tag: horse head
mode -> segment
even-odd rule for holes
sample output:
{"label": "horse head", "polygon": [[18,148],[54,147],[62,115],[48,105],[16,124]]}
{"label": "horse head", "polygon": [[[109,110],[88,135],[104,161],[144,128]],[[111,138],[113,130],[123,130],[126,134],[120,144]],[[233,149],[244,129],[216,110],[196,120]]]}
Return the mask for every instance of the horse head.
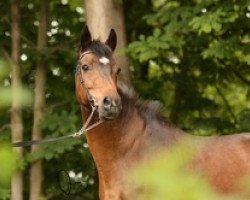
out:
{"label": "horse head", "polygon": [[116,47],[117,37],[115,31],[111,29],[110,33],[105,43],[98,40],[92,40],[91,34],[87,26],[86,26],[81,36],[81,44],[78,61],[76,77],[76,95],[79,103],[86,107],[94,106],[97,108],[100,120],[111,120],[117,117],[122,109],[120,96],[117,90],[117,76],[121,69],[117,66],[113,56],[114,51]]}

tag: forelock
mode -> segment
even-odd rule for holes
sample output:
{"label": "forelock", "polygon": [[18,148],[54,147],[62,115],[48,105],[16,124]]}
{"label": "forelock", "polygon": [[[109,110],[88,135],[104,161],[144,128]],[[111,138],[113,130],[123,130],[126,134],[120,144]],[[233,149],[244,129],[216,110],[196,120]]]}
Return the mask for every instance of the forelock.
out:
{"label": "forelock", "polygon": [[107,57],[107,58],[111,57],[112,53],[112,52],[111,48],[98,40],[93,40],[88,48],[85,48],[87,49],[83,51],[88,51],[92,52],[101,58],[102,57]]}

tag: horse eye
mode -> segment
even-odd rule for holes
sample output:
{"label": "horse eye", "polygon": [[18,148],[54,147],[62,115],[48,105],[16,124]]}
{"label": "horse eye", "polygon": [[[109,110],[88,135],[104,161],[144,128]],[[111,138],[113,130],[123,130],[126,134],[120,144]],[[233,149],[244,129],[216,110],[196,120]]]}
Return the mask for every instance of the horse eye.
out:
{"label": "horse eye", "polygon": [[82,64],[82,69],[85,71],[89,70],[89,66],[85,64],[83,66]]}
{"label": "horse eye", "polygon": [[116,73],[117,75],[121,72],[121,68],[118,68]]}

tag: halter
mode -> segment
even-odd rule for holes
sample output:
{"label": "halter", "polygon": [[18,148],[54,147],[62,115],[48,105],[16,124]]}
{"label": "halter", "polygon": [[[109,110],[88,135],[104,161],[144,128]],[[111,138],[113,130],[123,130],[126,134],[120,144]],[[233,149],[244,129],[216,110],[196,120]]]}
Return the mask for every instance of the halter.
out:
{"label": "halter", "polygon": [[[92,109],[92,111],[94,107],[97,107],[94,104],[94,100],[92,96],[89,91],[88,87],[87,87],[82,75],[82,71],[81,68],[80,63],[78,63],[76,69],[76,74],[79,75],[80,78],[80,82],[82,86],[85,91],[89,102]],[[80,56],[79,60],[81,60],[86,54],[93,53],[92,51],[87,51],[83,53]],[[85,104],[84,106],[86,106]]]}
{"label": "halter", "polygon": [[[103,122],[103,120],[99,119],[99,121],[89,126],[88,126],[92,119],[95,111],[96,111],[98,106],[96,105],[95,104],[94,99],[90,93],[88,87],[87,87],[82,75],[82,72],[80,64],[78,63],[76,70],[76,74],[79,75],[80,79],[80,82],[82,86],[85,91],[89,102],[91,107],[91,113],[87,119],[84,126],[83,127],[80,131],[81,131],[80,134],[81,136],[85,130],[85,132],[87,131],[91,129],[92,129],[97,126]],[[92,51],[86,51],[81,54],[79,59],[82,59],[86,54],[93,53]]]}
{"label": "halter", "polygon": [[[88,87],[87,87],[85,82],[83,78],[80,64],[78,64],[76,70],[76,74],[79,75],[81,84],[86,93],[87,97],[91,107],[91,112],[85,123],[81,129],[77,132],[67,135],[55,138],[50,138],[41,140],[21,141],[12,143],[13,148],[14,147],[31,146],[31,145],[47,143],[52,142],[63,140],[69,138],[74,138],[79,137],[84,134],[88,131],[103,123],[103,120],[100,119],[95,123],[91,125],[89,125],[92,119],[94,114],[97,109],[97,107],[94,103],[94,100],[92,96],[89,91]],[[84,56],[85,55],[89,53],[94,53],[90,51],[86,51],[80,55],[80,59],[82,59]]]}

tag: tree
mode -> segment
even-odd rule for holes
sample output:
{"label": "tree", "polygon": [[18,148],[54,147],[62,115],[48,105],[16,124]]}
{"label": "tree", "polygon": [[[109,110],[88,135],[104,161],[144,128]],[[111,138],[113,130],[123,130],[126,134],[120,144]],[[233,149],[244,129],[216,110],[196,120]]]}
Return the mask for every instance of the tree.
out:
{"label": "tree", "polygon": [[[44,118],[45,96],[46,70],[46,62],[41,58],[37,63],[35,75],[35,91],[34,114],[34,119],[32,133],[32,140],[42,140],[42,130],[40,126],[41,120]],[[43,178],[42,165],[42,160],[36,160],[31,164],[30,175],[30,200],[39,200],[41,195],[42,183]],[[48,0],[40,0],[40,13],[38,33],[38,38],[37,47],[38,51],[44,51],[46,44],[47,32],[48,10]],[[31,152],[35,152],[40,146],[32,146]]]}
{"label": "tree", "polygon": [[[37,1],[29,1],[25,0],[20,4],[22,12],[20,23],[22,28],[21,42],[21,46],[18,58],[21,58],[19,64],[22,69],[22,76],[20,76],[24,85],[32,91],[35,86],[35,74],[37,62],[41,60],[45,61],[47,66],[46,75],[46,91],[43,98],[46,98],[46,107],[43,111],[45,115],[38,125],[45,134],[44,138],[60,136],[70,134],[80,129],[82,125],[81,120],[78,103],[75,99],[74,84],[74,67],[77,60],[77,55],[80,32],[82,28],[85,17],[82,12],[82,1],[62,1],[58,0],[49,2],[50,12],[49,24],[47,32],[48,41],[45,50],[37,50],[37,29],[39,22],[39,14],[40,3]],[[57,177],[59,173],[62,169],[68,172],[73,172],[82,175],[81,182],[75,182],[72,178],[72,184],[70,194],[72,198],[86,197],[86,199],[94,199],[97,195],[96,175],[90,154],[87,147],[82,146],[87,144],[83,136],[82,138],[69,140],[41,145],[36,151],[32,151],[31,156],[28,151],[24,151],[23,164],[22,169],[25,174],[30,174],[29,163],[35,160],[43,159],[43,177],[42,186],[44,193],[46,199],[57,199],[64,198],[64,193],[59,189]],[[6,12],[8,9],[6,2],[0,0],[0,47],[4,52],[11,53],[11,40],[13,39],[10,34],[10,24],[11,12]],[[8,103],[5,108],[1,107],[0,118],[0,142],[10,142],[11,138],[11,132],[8,125],[10,119]],[[26,107],[23,107],[23,125],[24,140],[30,140],[33,127],[34,110],[30,100]],[[1,73],[0,87],[1,105],[5,99],[4,91],[9,91],[10,76],[7,68],[4,78]],[[31,188],[27,186],[34,184],[34,178],[29,184],[27,176],[24,183],[26,187],[16,186],[12,187],[20,192],[12,192],[17,199],[22,197],[21,191],[25,197],[29,197]],[[8,197],[8,187],[5,191],[5,197],[1,192],[0,199],[4,200]],[[25,96],[22,103],[28,103],[27,98]],[[2,54],[0,54],[0,59],[2,62]],[[1,61],[1,71],[3,66]],[[18,96],[22,96],[19,91]]]}
{"label": "tree", "polygon": [[[22,114],[22,110],[21,105],[19,99],[14,95],[17,95],[21,88],[21,82],[20,61],[19,63],[20,55],[20,0],[12,0],[11,3],[11,39],[12,37],[11,44],[11,62],[12,60],[11,68],[11,72],[12,78],[11,82],[13,95],[12,96],[11,121],[11,125],[12,141],[14,142],[18,141],[22,141],[23,137],[23,129]],[[11,200],[23,200],[23,178],[22,171],[19,171],[14,174],[12,178],[11,187]],[[20,158],[21,158],[23,154],[23,149],[18,147],[17,152]]]}
{"label": "tree", "polygon": [[118,52],[115,57],[118,65],[122,68],[120,79],[121,77],[122,82],[126,83],[127,85],[131,86],[131,76],[129,70],[129,62],[128,57],[125,53],[125,49],[127,45],[125,24],[124,21],[123,7],[122,2],[118,1],[108,0],[102,1],[104,0],[85,0],[85,5],[86,17],[87,23],[90,29],[91,33],[93,33],[93,38],[99,38],[104,41],[106,39],[111,28],[115,29],[118,36],[117,46]]}
{"label": "tree", "polygon": [[[134,59],[135,72],[138,82],[136,86],[146,97],[150,96],[161,100],[166,106],[167,110],[166,112],[179,126],[196,134],[220,134],[239,131],[246,131],[250,129],[246,122],[250,120],[249,110],[246,105],[249,100],[249,57],[250,53],[248,28],[249,30],[249,4],[245,1],[238,2],[234,1],[230,3],[221,1],[155,1],[154,10],[152,13],[144,16],[144,20],[151,28],[151,34],[146,33],[142,34],[138,37],[138,41],[133,42],[129,47],[131,55]],[[147,72],[144,80],[138,78],[143,70]],[[238,91],[239,97],[237,93],[231,93],[232,90]],[[149,70],[145,70],[144,66],[147,66]]]}

